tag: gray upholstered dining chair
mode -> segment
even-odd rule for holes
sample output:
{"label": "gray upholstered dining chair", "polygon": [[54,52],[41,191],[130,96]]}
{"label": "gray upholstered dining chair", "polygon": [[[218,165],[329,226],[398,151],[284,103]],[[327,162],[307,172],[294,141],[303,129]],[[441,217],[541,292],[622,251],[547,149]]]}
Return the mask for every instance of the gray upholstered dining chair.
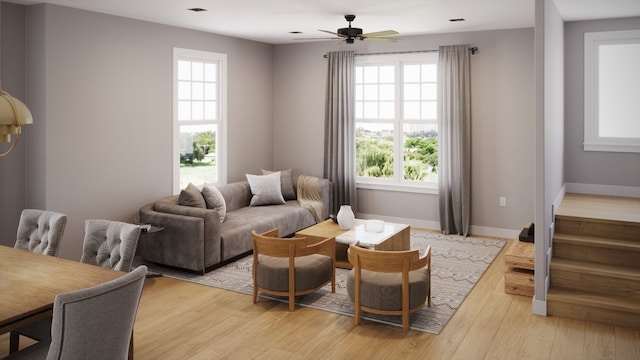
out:
{"label": "gray upholstered dining chair", "polygon": [[257,303],[258,291],[273,295],[289,297],[289,311],[295,311],[295,296],[312,293],[331,281],[332,287],[332,292],[335,293],[335,238],[331,237],[309,245],[305,237],[283,238],[278,237],[278,229],[273,229],[261,234],[252,231],[254,248],[253,261],[253,304]]}
{"label": "gray upholstered dining chair", "polygon": [[[91,219],[85,221],[85,235],[83,245],[83,254],[81,258],[81,262],[121,271],[129,272],[133,262],[141,228],[137,225],[115,221]],[[10,336],[10,353],[17,351],[19,347],[20,335],[26,336],[38,341],[47,341],[50,337],[51,318],[45,318],[38,322],[27,325],[12,332]]]}
{"label": "gray upholstered dining chair", "polygon": [[129,271],[134,259],[137,245],[141,230],[139,225],[115,221],[91,219],[85,221],[85,235],[83,245],[83,253],[80,262],[127,272]]}
{"label": "gray upholstered dining chair", "polygon": [[50,211],[35,209],[24,209],[21,214],[17,232],[17,238],[14,247],[45,255],[53,256],[57,256],[60,244],[67,222],[67,216],[61,213]]}
{"label": "gray upholstered dining chair", "polygon": [[403,330],[408,331],[410,326],[409,321],[409,314],[422,309],[426,304],[431,307],[431,247],[427,247],[426,251],[421,258],[419,250],[393,251],[387,251],[371,250],[351,244],[348,251],[348,258],[353,267],[347,276],[347,288],[348,296],[354,304],[354,321],[357,326],[360,322],[360,317],[363,310],[372,313],[386,315],[402,315]]}
{"label": "gray upholstered dining chair", "polygon": [[[16,248],[50,256],[57,256],[59,248],[67,222],[67,216],[61,213],[50,211],[35,209],[24,209],[21,214],[14,248]],[[26,336],[38,341],[50,339],[50,327],[51,323],[50,318],[26,326],[11,332],[10,337],[10,352],[18,351],[19,343],[20,334]]]}
{"label": "gray upholstered dining chair", "polygon": [[41,341],[20,351],[10,354],[6,359],[37,359],[56,360],[69,359],[118,360],[131,359],[133,348],[133,332],[134,324],[147,270],[146,266],[141,266],[121,277],[93,287],[57,295],[54,302],[51,332],[51,341]]}

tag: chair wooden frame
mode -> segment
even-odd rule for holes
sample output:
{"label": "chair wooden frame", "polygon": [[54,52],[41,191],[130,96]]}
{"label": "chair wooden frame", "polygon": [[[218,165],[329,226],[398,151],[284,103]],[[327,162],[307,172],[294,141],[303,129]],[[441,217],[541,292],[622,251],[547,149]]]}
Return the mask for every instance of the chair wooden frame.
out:
{"label": "chair wooden frame", "polygon": [[[252,231],[253,237],[253,304],[257,303],[257,297],[259,291],[267,294],[279,296],[288,296],[289,302],[289,311],[295,311],[295,296],[313,293],[331,281],[332,287],[332,293],[335,293],[335,267],[336,263],[335,254],[335,238],[331,237],[318,242],[314,242],[306,237],[278,238],[278,229],[273,229],[261,234]],[[332,271],[331,278],[315,288],[303,291],[295,291],[295,258],[314,254],[322,254],[330,257],[332,264]],[[288,291],[286,292],[271,290],[257,286],[257,270],[259,262],[259,255],[274,257],[289,258]]]}
{"label": "chair wooden frame", "polygon": [[[403,251],[387,251],[371,250],[357,246],[357,244],[351,244],[349,247],[348,256],[349,262],[353,265],[354,273],[354,306],[355,310],[354,319],[355,324],[359,326],[362,311],[378,314],[387,315],[402,315],[403,331],[409,331],[409,314],[418,311],[424,307],[424,303],[414,308],[409,308],[409,272],[427,267],[429,283],[427,290],[427,304],[431,308],[431,248],[428,246],[425,253],[421,258],[418,249]],[[361,278],[363,269],[371,271],[389,273],[402,273],[402,310],[383,310],[365,307],[361,305]]]}

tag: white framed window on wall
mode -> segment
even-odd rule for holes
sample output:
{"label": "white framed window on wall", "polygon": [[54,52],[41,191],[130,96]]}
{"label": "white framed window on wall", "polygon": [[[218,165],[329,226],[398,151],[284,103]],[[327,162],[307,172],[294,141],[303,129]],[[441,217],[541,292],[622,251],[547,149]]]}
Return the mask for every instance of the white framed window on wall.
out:
{"label": "white framed window on wall", "polygon": [[584,119],[585,123],[584,140],[584,151],[640,152],[640,73],[640,30],[616,31],[585,33],[585,68]]}
{"label": "white framed window on wall", "polygon": [[438,133],[437,104],[437,52],[420,53],[377,55],[360,55],[356,57],[355,80],[356,177],[357,187],[389,190],[437,193]]}
{"label": "white framed window on wall", "polygon": [[209,183],[226,183],[226,108],[227,58],[225,54],[178,48],[173,48],[173,192],[177,193],[191,183],[197,186]]}

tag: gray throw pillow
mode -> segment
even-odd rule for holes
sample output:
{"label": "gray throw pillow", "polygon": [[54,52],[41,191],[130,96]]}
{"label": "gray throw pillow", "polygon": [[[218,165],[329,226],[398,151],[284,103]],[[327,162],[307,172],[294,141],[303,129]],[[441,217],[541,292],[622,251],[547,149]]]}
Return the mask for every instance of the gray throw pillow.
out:
{"label": "gray throw pillow", "polygon": [[271,205],[282,204],[286,203],[282,195],[280,183],[280,172],[276,172],[268,175],[254,175],[246,174],[253,196],[250,202],[250,206]]}
{"label": "gray throw pillow", "polygon": [[207,208],[216,210],[219,214],[221,224],[224,220],[226,215],[226,203],[224,198],[222,194],[216,186],[212,185],[208,185],[203,188],[202,194],[206,203]]}
{"label": "gray throw pillow", "polygon": [[180,192],[178,201],[179,205],[189,206],[193,207],[206,208],[206,204],[201,192],[198,188],[191,183],[184,189]]}
{"label": "gray throw pillow", "polygon": [[[296,196],[295,189],[293,183],[292,169],[289,169],[280,171],[281,175],[281,191],[283,196],[285,200],[295,200]],[[274,171],[266,170],[262,169],[261,171],[263,175],[267,175],[276,172]]]}

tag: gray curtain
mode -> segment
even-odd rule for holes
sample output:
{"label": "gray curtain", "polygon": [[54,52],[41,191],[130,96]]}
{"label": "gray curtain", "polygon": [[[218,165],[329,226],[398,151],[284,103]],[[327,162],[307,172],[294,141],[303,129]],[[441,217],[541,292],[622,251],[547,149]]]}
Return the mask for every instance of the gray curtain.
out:
{"label": "gray curtain", "polygon": [[353,51],[346,51],[342,52],[328,52],[328,71],[325,116],[325,142],[324,177],[332,181],[332,201],[330,213],[335,215],[341,205],[350,205],[354,212],[356,211],[355,164],[355,135],[354,112],[353,108],[354,102],[355,81],[354,76],[355,68]]}
{"label": "gray curtain", "polygon": [[470,113],[470,58],[468,45],[458,45],[454,46],[441,46],[439,50],[438,73],[438,114],[439,122],[438,169],[439,209],[441,229],[444,234],[453,234],[468,235],[470,224],[471,192],[471,136]]}

